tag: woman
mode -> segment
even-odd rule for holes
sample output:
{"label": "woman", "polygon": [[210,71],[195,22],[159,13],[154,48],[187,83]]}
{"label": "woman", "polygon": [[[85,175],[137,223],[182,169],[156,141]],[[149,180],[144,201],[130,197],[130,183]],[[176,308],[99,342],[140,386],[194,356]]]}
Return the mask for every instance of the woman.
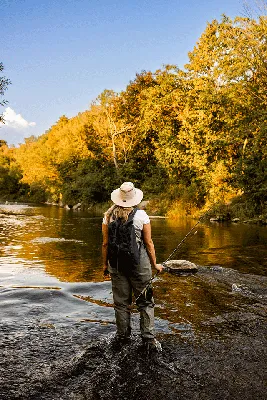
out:
{"label": "woman", "polygon": [[[130,315],[130,307],[132,303],[132,292],[137,299],[137,306],[140,313],[140,327],[142,339],[145,345],[160,351],[161,347],[159,343],[154,336],[154,301],[152,295],[152,287],[148,294],[144,294],[137,298],[149,282],[152,276],[151,266],[161,273],[163,266],[156,263],[156,258],[154,246],[151,236],[151,227],[149,218],[145,211],[136,208],[143,198],[143,192],[135,187],[132,182],[125,182],[117,189],[112,192],[111,199],[114,204],[104,215],[102,227],[103,239],[103,271],[105,276],[108,272],[111,277],[117,330],[115,341],[122,343],[126,343],[129,339],[131,334]],[[120,250],[115,256],[118,260],[114,260],[114,252],[112,253],[113,242],[118,238],[118,230],[130,230],[131,220],[134,228],[135,242],[132,246],[129,241],[128,247],[133,247],[137,243],[138,253],[138,262],[125,261],[127,258],[122,258]],[[122,248],[125,244],[117,243],[116,246]],[[130,253],[137,252],[129,248]],[[121,239],[122,234],[118,240],[120,241],[128,239]],[[128,231],[125,237],[130,235]],[[115,236],[111,239],[115,231]]]}

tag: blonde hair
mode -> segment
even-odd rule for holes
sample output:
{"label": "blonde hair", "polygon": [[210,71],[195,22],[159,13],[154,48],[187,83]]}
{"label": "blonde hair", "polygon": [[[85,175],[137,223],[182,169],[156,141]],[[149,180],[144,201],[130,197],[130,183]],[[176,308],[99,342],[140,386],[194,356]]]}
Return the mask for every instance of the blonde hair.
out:
{"label": "blonde hair", "polygon": [[112,215],[113,215],[114,219],[121,218],[122,220],[122,222],[126,222],[128,220],[129,214],[133,211],[134,207],[123,207],[116,205],[111,206],[104,215],[106,220],[107,220],[108,224]]}

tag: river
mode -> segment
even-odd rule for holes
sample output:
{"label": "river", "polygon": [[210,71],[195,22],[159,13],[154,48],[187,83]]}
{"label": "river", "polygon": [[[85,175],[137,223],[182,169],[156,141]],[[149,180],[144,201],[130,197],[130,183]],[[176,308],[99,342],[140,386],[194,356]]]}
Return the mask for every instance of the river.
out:
{"label": "river", "polygon": [[[93,351],[94,357],[104,348],[115,331],[114,315],[110,280],[103,280],[101,260],[101,217],[85,212],[62,209],[57,207],[21,204],[1,204],[0,212],[0,312],[6,355],[4,366],[10,370],[11,356],[20,358],[19,369],[26,370],[25,357],[35,365],[35,376],[32,370],[28,384],[24,375],[16,386],[5,383],[2,398],[42,398],[40,391],[40,377],[44,372],[49,375],[45,385],[51,378],[51,365],[56,365],[61,374],[69,379],[75,365],[85,365],[84,357]],[[256,225],[205,222],[198,225],[196,234],[188,238],[173,258],[187,260],[199,265],[199,272],[193,275],[179,276],[163,273],[155,279],[154,286],[156,329],[157,336],[165,345],[165,353],[171,357],[170,347],[174,355],[178,344],[183,347],[184,363],[190,360],[184,356],[192,344],[200,346],[210,341],[209,349],[233,337],[252,338],[243,331],[248,326],[255,332],[255,322],[259,327],[257,333],[266,326],[267,271],[267,227]],[[152,231],[158,262],[164,261],[197,221],[182,217],[177,220],[151,218]],[[78,389],[75,397],[71,388],[65,389],[65,398],[60,387],[59,378],[54,378],[53,385],[58,391],[53,395],[50,388],[43,398],[112,399],[112,388],[83,392]],[[137,309],[133,308],[132,326],[135,340],[133,348],[138,348],[139,326]],[[33,344],[32,332],[39,338],[35,346],[41,346],[41,364],[37,356],[26,353]],[[256,385],[249,386],[252,394],[258,391],[258,398],[262,398],[262,377]],[[83,347],[85,336],[88,343],[97,338],[98,350]],[[175,365],[169,359],[161,360],[161,370],[163,364],[175,371]],[[177,398],[177,392],[165,392],[165,398]],[[180,393],[180,398],[195,397],[187,391]],[[103,353],[99,359],[100,370],[105,368],[101,363],[108,353]],[[129,399],[146,398],[143,390],[143,395],[128,395]],[[124,388],[117,392],[117,398],[125,398]],[[66,340],[71,338],[72,347],[66,351]],[[78,348],[84,362],[76,360]],[[137,373],[143,374],[140,364]],[[79,375],[85,376],[86,367]],[[54,356],[50,353],[53,344]],[[117,360],[116,369],[122,360]],[[262,351],[262,341],[258,351]],[[101,388],[101,380],[97,384]]]}

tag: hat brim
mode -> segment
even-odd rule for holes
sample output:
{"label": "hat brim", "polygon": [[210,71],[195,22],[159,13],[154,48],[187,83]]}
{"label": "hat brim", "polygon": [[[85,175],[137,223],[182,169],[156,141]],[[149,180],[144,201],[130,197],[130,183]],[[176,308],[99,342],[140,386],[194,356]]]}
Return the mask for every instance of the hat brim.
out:
{"label": "hat brim", "polygon": [[120,194],[120,189],[118,189],[114,190],[111,194],[111,199],[113,202],[115,204],[122,207],[132,207],[137,205],[142,201],[143,197],[143,192],[139,189],[135,188],[135,196],[132,198],[128,200],[123,201]]}

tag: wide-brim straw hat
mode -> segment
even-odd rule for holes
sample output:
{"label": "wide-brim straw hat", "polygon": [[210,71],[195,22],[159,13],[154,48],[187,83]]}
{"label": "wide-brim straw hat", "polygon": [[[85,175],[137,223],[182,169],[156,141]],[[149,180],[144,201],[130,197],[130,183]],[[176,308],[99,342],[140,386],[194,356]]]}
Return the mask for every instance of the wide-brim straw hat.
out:
{"label": "wide-brim straw hat", "polygon": [[132,207],[137,205],[142,201],[143,197],[143,192],[139,189],[135,188],[133,183],[131,182],[124,182],[118,189],[114,190],[111,194],[111,200],[117,205],[123,207]]}

